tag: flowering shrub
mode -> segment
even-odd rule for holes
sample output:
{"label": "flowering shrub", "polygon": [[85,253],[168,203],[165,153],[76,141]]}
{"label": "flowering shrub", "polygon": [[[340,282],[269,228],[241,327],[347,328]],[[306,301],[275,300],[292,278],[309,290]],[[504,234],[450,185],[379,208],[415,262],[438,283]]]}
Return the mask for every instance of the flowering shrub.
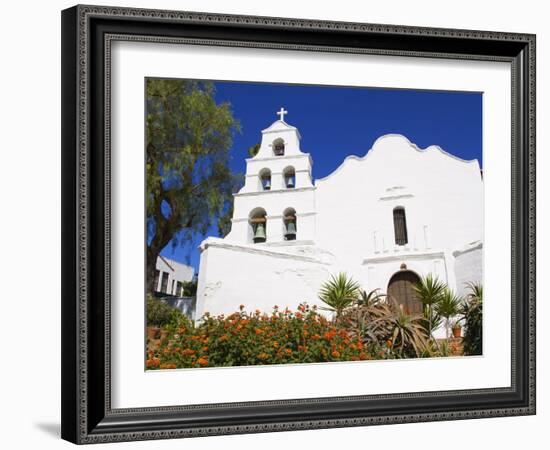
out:
{"label": "flowering shrub", "polygon": [[[206,314],[196,326],[183,315],[177,324],[164,326],[169,331],[156,350],[148,349],[146,367],[150,369],[168,369],[175,368],[237,366],[271,364],[306,363],[336,361],[355,361],[373,359],[373,356],[361,339],[353,337],[348,331],[317,313],[315,307],[311,308],[306,304],[301,304],[295,312],[286,309],[281,312],[276,305],[271,314],[263,314],[257,310],[249,314],[241,304],[240,311],[227,316],[222,315],[215,317]],[[377,358],[386,356],[382,352]]]}

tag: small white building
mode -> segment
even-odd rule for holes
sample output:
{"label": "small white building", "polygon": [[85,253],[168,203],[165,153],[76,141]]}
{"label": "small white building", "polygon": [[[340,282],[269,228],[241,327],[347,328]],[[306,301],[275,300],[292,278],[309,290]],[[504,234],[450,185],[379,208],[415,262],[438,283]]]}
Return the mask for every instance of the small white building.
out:
{"label": "small white building", "polygon": [[234,197],[234,210],[231,232],[224,238],[208,238],[202,242],[197,299],[197,319],[207,312],[218,314],[235,312],[241,303],[249,310],[271,311],[274,305],[294,309],[302,302],[321,304],[317,296],[320,286],[334,274],[346,271],[368,291],[378,288],[392,295],[399,303],[412,312],[419,311],[420,305],[412,293],[412,286],[422,276],[432,273],[460,294],[464,294],[465,282],[480,282],[482,278],[483,218],[483,182],[478,160],[464,161],[433,145],[421,150],[402,135],[387,135],[380,137],[364,157],[348,156],[332,174],[314,182],[312,178],[312,156],[300,150],[300,135],[297,129],[283,121],[285,111],[281,108],[281,118],[262,132],[261,146],[256,156],[247,160],[246,180],[243,187]]}
{"label": "small white building", "polygon": [[183,297],[183,291],[184,283],[192,281],[194,276],[194,268],[192,267],[162,256],[158,256],[156,262],[156,268],[154,284],[154,288],[155,292],[179,297]]}

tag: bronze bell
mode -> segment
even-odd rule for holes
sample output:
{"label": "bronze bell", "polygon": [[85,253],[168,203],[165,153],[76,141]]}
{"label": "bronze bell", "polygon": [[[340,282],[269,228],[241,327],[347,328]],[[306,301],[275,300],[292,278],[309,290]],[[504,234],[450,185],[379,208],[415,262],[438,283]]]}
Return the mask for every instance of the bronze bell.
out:
{"label": "bronze bell", "polygon": [[265,225],[262,223],[258,223],[256,226],[253,239],[254,243],[258,243],[265,242],[266,240]]}
{"label": "bronze bell", "polygon": [[285,239],[288,240],[295,240],[296,238],[296,225],[294,221],[288,221],[286,225]]}

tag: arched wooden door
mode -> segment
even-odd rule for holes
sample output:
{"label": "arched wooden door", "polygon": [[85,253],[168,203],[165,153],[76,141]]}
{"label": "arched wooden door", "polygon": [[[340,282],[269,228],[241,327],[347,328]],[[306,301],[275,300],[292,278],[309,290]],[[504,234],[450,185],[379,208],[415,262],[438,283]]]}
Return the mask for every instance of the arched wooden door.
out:
{"label": "arched wooden door", "polygon": [[402,306],[403,311],[408,314],[422,314],[422,303],[417,297],[413,288],[415,284],[419,282],[420,278],[414,272],[407,270],[401,270],[392,276],[388,285],[388,296],[396,300],[398,304]]}

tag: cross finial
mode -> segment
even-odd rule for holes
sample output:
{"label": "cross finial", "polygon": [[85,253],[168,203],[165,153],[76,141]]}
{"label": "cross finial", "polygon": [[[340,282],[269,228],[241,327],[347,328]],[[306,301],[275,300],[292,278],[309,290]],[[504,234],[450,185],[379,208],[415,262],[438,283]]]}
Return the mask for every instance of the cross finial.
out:
{"label": "cross finial", "polygon": [[280,110],[276,114],[280,116],[280,120],[284,122],[284,115],[288,113],[282,106]]}

